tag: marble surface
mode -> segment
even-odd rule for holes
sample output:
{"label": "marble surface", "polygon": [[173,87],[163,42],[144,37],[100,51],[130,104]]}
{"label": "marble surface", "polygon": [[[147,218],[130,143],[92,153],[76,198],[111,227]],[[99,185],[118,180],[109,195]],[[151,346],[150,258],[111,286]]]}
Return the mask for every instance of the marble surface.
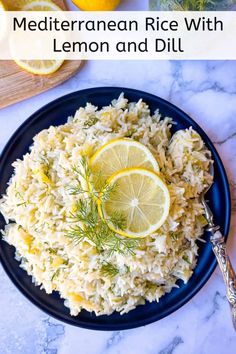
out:
{"label": "marble surface", "polygon": [[[22,296],[0,267],[0,354],[173,354],[234,354],[236,350],[236,334],[233,330],[228,306],[225,295],[225,291],[220,272],[218,268],[204,287],[189,303],[165,319],[147,326],[133,330],[109,332],[97,332],[77,328],[67,325],[52,318],[43,313]],[[95,63],[91,61],[85,64],[76,76],[60,86],[40,95],[10,107],[0,110],[0,151],[16,128],[33,112],[50,101],[63,95],[80,89],[99,86],[124,86],[144,90],[162,97],[177,105],[192,116],[203,128],[213,141],[222,158],[229,177],[232,193],[232,218],[231,231],[228,244],[228,249],[236,268],[236,223],[235,219],[236,207],[236,62],[223,61],[215,62],[169,62],[165,61],[157,62],[118,62],[114,61],[106,62],[99,61]],[[138,3],[142,7],[143,1]]]}

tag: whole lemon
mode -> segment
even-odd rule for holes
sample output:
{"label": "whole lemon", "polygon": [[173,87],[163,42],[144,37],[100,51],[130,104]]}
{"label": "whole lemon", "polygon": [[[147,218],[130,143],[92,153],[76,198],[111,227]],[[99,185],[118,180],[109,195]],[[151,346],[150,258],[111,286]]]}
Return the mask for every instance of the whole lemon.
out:
{"label": "whole lemon", "polygon": [[72,0],[74,4],[82,10],[89,11],[111,11],[113,10],[119,5],[120,1],[121,0]]}

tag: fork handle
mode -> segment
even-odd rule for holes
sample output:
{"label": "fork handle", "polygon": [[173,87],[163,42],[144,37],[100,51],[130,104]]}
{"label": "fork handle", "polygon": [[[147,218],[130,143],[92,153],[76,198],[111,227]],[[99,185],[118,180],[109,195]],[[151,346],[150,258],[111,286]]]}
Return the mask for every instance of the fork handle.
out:
{"label": "fork handle", "polygon": [[236,330],[236,275],[231,263],[229,257],[227,253],[226,246],[224,238],[219,230],[212,233],[211,240],[213,246],[213,250],[217,259],[220,268],[223,276],[226,287],[226,295],[231,308],[232,319],[235,330]]}

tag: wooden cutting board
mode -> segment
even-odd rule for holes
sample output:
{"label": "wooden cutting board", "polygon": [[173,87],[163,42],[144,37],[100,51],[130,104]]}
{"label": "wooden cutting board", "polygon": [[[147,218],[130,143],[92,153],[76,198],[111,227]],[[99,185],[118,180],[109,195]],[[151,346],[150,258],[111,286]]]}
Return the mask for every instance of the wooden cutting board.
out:
{"label": "wooden cutting board", "polygon": [[[81,61],[66,61],[58,71],[50,75],[44,76],[35,75],[28,73],[20,68],[12,61],[0,61],[0,109],[7,106],[38,94],[51,88],[56,86],[65,81],[74,75],[78,70],[81,64]],[[64,0],[55,0],[54,2],[58,5],[63,9],[67,9],[63,1]]]}

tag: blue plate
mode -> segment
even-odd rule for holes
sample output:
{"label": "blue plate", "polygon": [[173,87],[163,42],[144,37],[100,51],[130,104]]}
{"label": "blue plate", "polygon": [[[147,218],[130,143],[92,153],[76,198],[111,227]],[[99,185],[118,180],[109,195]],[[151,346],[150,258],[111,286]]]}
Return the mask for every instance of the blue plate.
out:
{"label": "blue plate", "polygon": [[[132,101],[137,101],[141,98],[148,103],[152,112],[158,108],[163,116],[171,116],[177,124],[173,126],[173,133],[177,130],[187,128],[191,126],[198,132],[205,142],[212,155],[215,162],[215,182],[209,193],[208,198],[215,217],[215,222],[220,225],[222,231],[226,239],[228,234],[230,222],[230,195],[227,177],[222,163],[211,141],[200,127],[185,113],[165,100],[150,94],[136,90],[123,88],[106,87],[83,90],[62,97],[43,107],[26,120],[15,133],[7,144],[0,158],[0,194],[5,193],[8,182],[13,172],[12,162],[24,155],[28,150],[33,141],[33,136],[51,125],[59,125],[65,123],[68,117],[74,114],[78,107],[83,106],[88,102],[100,107],[110,104],[111,100],[118,97],[121,92],[125,92],[125,97]],[[193,275],[185,286],[182,281],[178,282],[179,288],[172,291],[161,298],[159,303],[147,303],[143,306],[139,306],[125,315],[115,313],[109,316],[96,316],[86,311],[82,311],[77,317],[70,316],[68,309],[63,305],[63,301],[56,292],[48,295],[33,284],[30,276],[19,267],[19,263],[14,258],[15,249],[0,239],[0,258],[5,271],[16,286],[31,302],[50,315],[69,324],[95,330],[119,330],[132,328],[145,325],[163,318],[178,309],[190,300],[202,287],[207,281],[213,272],[217,263],[212,250],[210,242],[199,244],[199,259]],[[4,229],[5,223],[1,215],[0,220],[0,229]],[[204,238],[209,242],[209,236],[206,232]]]}

